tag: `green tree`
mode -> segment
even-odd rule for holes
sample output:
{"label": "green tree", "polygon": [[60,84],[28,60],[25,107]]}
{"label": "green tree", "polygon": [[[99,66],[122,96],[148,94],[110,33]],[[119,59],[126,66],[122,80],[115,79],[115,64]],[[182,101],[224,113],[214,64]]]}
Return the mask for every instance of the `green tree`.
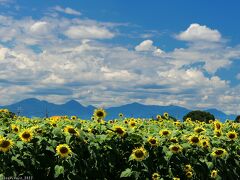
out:
{"label": "green tree", "polygon": [[196,121],[197,119],[199,121],[208,123],[210,119],[211,120],[215,120],[215,119],[214,115],[210,113],[205,111],[195,110],[196,111],[192,111],[185,115],[183,118],[184,122],[187,118],[191,118],[192,121]]}
{"label": "green tree", "polygon": [[235,122],[240,123],[240,115],[238,115],[235,120]]}

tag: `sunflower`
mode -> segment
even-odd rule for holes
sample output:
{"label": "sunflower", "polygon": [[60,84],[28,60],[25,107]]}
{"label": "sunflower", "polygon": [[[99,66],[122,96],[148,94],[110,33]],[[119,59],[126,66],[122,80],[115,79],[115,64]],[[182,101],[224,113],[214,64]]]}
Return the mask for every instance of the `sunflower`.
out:
{"label": "sunflower", "polygon": [[238,135],[235,131],[230,131],[226,134],[228,139],[233,140],[237,139]]}
{"label": "sunflower", "polygon": [[58,155],[62,158],[64,158],[69,157],[72,153],[72,152],[70,148],[67,144],[60,144],[56,147],[56,151]]}
{"label": "sunflower", "polygon": [[126,130],[121,126],[114,126],[114,133],[115,131],[118,135],[123,136],[126,134]]}
{"label": "sunflower", "polygon": [[124,116],[123,113],[119,113],[119,117],[122,118]]}
{"label": "sunflower", "polygon": [[185,172],[192,171],[192,166],[189,164],[188,164],[184,166],[184,170],[187,171]]}
{"label": "sunflower", "polygon": [[192,122],[192,120],[189,116],[188,118],[186,118],[185,122],[190,123]]}
{"label": "sunflower", "polygon": [[214,128],[217,130],[221,130],[223,125],[222,124],[221,122],[217,121],[215,121],[214,124]]}
{"label": "sunflower", "polygon": [[208,123],[211,124],[215,121],[212,120],[209,120]]}
{"label": "sunflower", "polygon": [[193,174],[191,171],[187,171],[186,174],[187,178],[192,178]]}
{"label": "sunflower", "polygon": [[92,120],[94,121],[95,119],[96,118],[92,116],[91,119]]}
{"label": "sunflower", "polygon": [[109,121],[107,122],[111,124],[115,122],[113,120],[109,120]]}
{"label": "sunflower", "polygon": [[11,129],[16,133],[18,133],[20,129],[20,127],[14,124],[11,124]]}
{"label": "sunflower", "polygon": [[131,155],[132,159],[137,160],[135,161],[140,161],[144,160],[148,157],[148,153],[144,147],[139,147],[141,148],[136,148],[133,150]]}
{"label": "sunflower", "polygon": [[5,138],[1,138],[0,141],[0,151],[5,152],[9,151],[13,145],[13,141]]}
{"label": "sunflower", "polygon": [[203,133],[206,131],[204,128],[200,127],[196,127],[195,129],[194,127],[194,132],[198,134]]}
{"label": "sunflower", "polygon": [[134,120],[130,120],[129,125],[132,129],[133,128],[136,126],[137,122]]}
{"label": "sunflower", "polygon": [[181,179],[177,177],[173,177],[173,180],[179,180]]}
{"label": "sunflower", "polygon": [[71,116],[71,120],[76,120],[77,118],[77,116]]}
{"label": "sunflower", "polygon": [[76,128],[75,128],[72,126],[66,125],[68,126],[64,127],[64,132],[67,133],[75,135],[79,135],[79,133]]}
{"label": "sunflower", "polygon": [[178,120],[174,122],[174,125],[178,127],[181,127],[181,122]]}
{"label": "sunflower", "polygon": [[227,151],[225,149],[221,148],[215,148],[211,154],[213,157],[218,158],[223,158],[227,156]]}
{"label": "sunflower", "polygon": [[158,140],[154,137],[150,137],[148,138],[148,142],[152,147],[156,147],[158,144]]}
{"label": "sunflower", "polygon": [[215,129],[214,132],[215,136],[218,137],[222,136],[222,131],[220,130]]}
{"label": "sunflower", "polygon": [[128,120],[124,120],[124,124],[128,124]]}
{"label": "sunflower", "polygon": [[30,129],[26,129],[20,133],[19,136],[22,141],[26,142],[30,142],[33,137],[32,131]]}
{"label": "sunflower", "polygon": [[165,111],[163,115],[167,120],[169,118],[169,114],[166,112]]}
{"label": "sunflower", "polygon": [[204,148],[209,148],[210,146],[210,144],[208,140],[206,139],[201,139],[200,142],[200,146]]}
{"label": "sunflower", "polygon": [[183,150],[182,146],[181,146],[178,144],[174,144],[169,146],[170,151],[176,154],[182,152],[182,148]]}
{"label": "sunflower", "polygon": [[171,135],[171,131],[166,129],[162,130],[158,133],[162,136],[167,136]]}
{"label": "sunflower", "polygon": [[158,121],[162,121],[162,119],[161,115],[157,115],[156,118]]}
{"label": "sunflower", "polygon": [[178,139],[174,137],[173,137],[168,140],[173,143],[178,143]]}
{"label": "sunflower", "polygon": [[158,173],[153,173],[152,176],[152,180],[159,180],[160,178],[160,174]]}
{"label": "sunflower", "polygon": [[94,117],[96,117],[98,119],[104,119],[106,117],[106,113],[104,109],[100,108],[99,109],[95,109],[94,112]]}
{"label": "sunflower", "polygon": [[211,172],[211,176],[210,174],[211,178],[215,178],[214,179],[218,176],[218,170],[212,170]]}
{"label": "sunflower", "polygon": [[200,141],[199,137],[194,135],[193,135],[189,137],[188,140],[191,145],[199,145]]}

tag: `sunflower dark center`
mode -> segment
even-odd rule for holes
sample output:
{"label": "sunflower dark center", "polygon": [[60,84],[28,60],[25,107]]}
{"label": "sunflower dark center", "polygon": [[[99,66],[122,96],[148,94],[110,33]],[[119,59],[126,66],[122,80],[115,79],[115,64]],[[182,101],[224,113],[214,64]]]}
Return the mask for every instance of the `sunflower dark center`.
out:
{"label": "sunflower dark center", "polygon": [[164,135],[168,135],[170,133],[167,131],[163,131],[162,135],[163,134]]}
{"label": "sunflower dark center", "polygon": [[68,148],[64,147],[61,147],[60,151],[63,155],[64,154],[68,152]]}
{"label": "sunflower dark center", "polygon": [[197,137],[192,137],[191,140],[193,143],[198,143],[199,142],[199,138]]}
{"label": "sunflower dark center", "polygon": [[116,130],[116,133],[121,134],[125,133],[124,132],[121,128],[116,128],[115,132]]}
{"label": "sunflower dark center", "polygon": [[231,139],[234,139],[236,137],[235,134],[231,133],[231,135],[230,133],[228,137]]}
{"label": "sunflower dark center", "polygon": [[131,122],[131,126],[135,126],[135,122]]}
{"label": "sunflower dark center", "polygon": [[18,132],[18,128],[15,127],[14,130],[16,132]]}
{"label": "sunflower dark center", "polygon": [[202,133],[200,132],[205,131],[203,129],[199,128],[195,131],[198,133]]}
{"label": "sunflower dark center", "polygon": [[216,128],[219,129],[221,128],[221,125],[220,124],[216,124]]}
{"label": "sunflower dark center", "polygon": [[215,153],[216,155],[220,155],[224,153],[224,151],[222,150],[216,150]]}
{"label": "sunflower dark center", "polygon": [[30,134],[26,132],[25,131],[22,135],[22,137],[26,139],[30,137]]}
{"label": "sunflower dark center", "polygon": [[150,139],[150,143],[152,144],[156,144],[156,139]]}
{"label": "sunflower dark center", "polygon": [[9,141],[5,140],[4,139],[0,145],[2,148],[6,148],[9,147],[10,143]]}
{"label": "sunflower dark center", "polygon": [[76,132],[77,131],[73,128],[69,128],[68,131],[70,133],[75,134]]}
{"label": "sunflower dark center", "polygon": [[171,148],[173,149],[172,150],[177,152],[179,149],[179,147],[175,146]]}
{"label": "sunflower dark center", "polygon": [[144,154],[142,150],[139,150],[135,151],[135,156],[138,158],[140,158],[144,156]]}
{"label": "sunflower dark center", "polygon": [[98,111],[97,114],[98,117],[103,117],[104,113],[102,111]]}
{"label": "sunflower dark center", "polygon": [[177,141],[178,140],[174,139],[169,140],[174,143],[177,143]]}

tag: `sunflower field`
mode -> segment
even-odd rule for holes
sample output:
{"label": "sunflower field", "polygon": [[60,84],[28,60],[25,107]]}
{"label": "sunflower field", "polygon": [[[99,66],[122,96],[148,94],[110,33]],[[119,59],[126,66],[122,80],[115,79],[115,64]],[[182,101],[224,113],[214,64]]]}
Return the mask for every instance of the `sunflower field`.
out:
{"label": "sunflower field", "polygon": [[86,120],[80,119],[75,116],[70,117],[64,116],[56,116],[48,118],[29,118],[17,116],[13,116],[7,109],[0,110],[0,179],[9,179],[9,177],[31,177],[34,179],[74,179],[105,180],[124,179],[163,180],[198,179],[196,180],[219,179],[235,180],[240,179],[240,138],[239,140],[240,127],[239,123],[228,120],[223,123],[217,120],[206,123],[192,120],[188,118],[183,122],[179,120],[172,119],[167,113],[160,115],[153,119],[129,118],[120,113],[118,118],[113,120],[105,121],[106,112],[102,109],[96,109],[91,120]]}

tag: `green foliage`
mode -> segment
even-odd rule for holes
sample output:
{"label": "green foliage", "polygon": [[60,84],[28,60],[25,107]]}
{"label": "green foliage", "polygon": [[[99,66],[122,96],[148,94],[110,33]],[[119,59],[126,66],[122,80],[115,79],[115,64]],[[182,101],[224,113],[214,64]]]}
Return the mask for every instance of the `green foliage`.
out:
{"label": "green foliage", "polygon": [[[98,180],[107,179],[133,179],[140,180],[142,179],[151,180],[154,173],[160,174],[160,179],[172,180],[174,176],[183,179],[187,179],[184,167],[189,163],[192,167],[193,179],[210,179],[211,171],[217,169],[218,173],[217,178],[228,179],[240,179],[239,173],[240,169],[239,163],[240,157],[240,141],[238,137],[231,141],[226,135],[230,131],[240,134],[240,124],[229,121],[221,124],[221,131],[222,135],[219,137],[215,136],[215,128],[214,124],[207,124],[199,122],[180,122],[165,114],[165,117],[157,119],[123,118],[107,122],[105,121],[91,121],[78,119],[72,120],[65,118],[32,119],[24,117],[5,118],[0,118],[1,123],[0,134],[0,147],[3,138],[12,140],[13,144],[9,150],[4,152],[0,149],[0,177],[7,177],[11,176],[16,177],[31,176],[35,179],[94,179]],[[203,147],[201,143],[194,145],[190,143],[189,138],[192,134],[209,141],[209,147]],[[57,146],[65,144],[69,146],[71,153],[65,157],[61,157],[57,151]],[[33,136],[29,142],[22,141],[18,134],[25,129],[30,129]],[[223,158],[216,158],[211,155],[214,149],[220,147],[226,150],[227,156]],[[137,161],[136,156],[133,156],[133,150],[143,148],[146,152],[146,156],[141,160]],[[170,150],[170,145],[177,144],[183,148],[178,154]],[[156,146],[152,146],[149,141],[153,136],[157,141]],[[12,128],[12,124],[20,128],[17,134]],[[197,134],[194,129],[200,127],[205,129]],[[71,130],[74,134],[69,133],[65,127],[72,127],[75,131]],[[161,134],[163,130],[170,131],[167,136]],[[124,131],[117,131],[115,127],[120,127]],[[171,141],[174,137],[177,142]]]}
{"label": "green foliage", "polygon": [[205,122],[208,123],[210,119],[211,120],[215,121],[213,120],[215,120],[214,114],[213,116],[211,113],[203,111],[197,110],[196,111],[192,111],[185,115],[183,118],[184,122],[187,118],[191,118],[192,121],[196,121],[197,120],[201,122]]}

